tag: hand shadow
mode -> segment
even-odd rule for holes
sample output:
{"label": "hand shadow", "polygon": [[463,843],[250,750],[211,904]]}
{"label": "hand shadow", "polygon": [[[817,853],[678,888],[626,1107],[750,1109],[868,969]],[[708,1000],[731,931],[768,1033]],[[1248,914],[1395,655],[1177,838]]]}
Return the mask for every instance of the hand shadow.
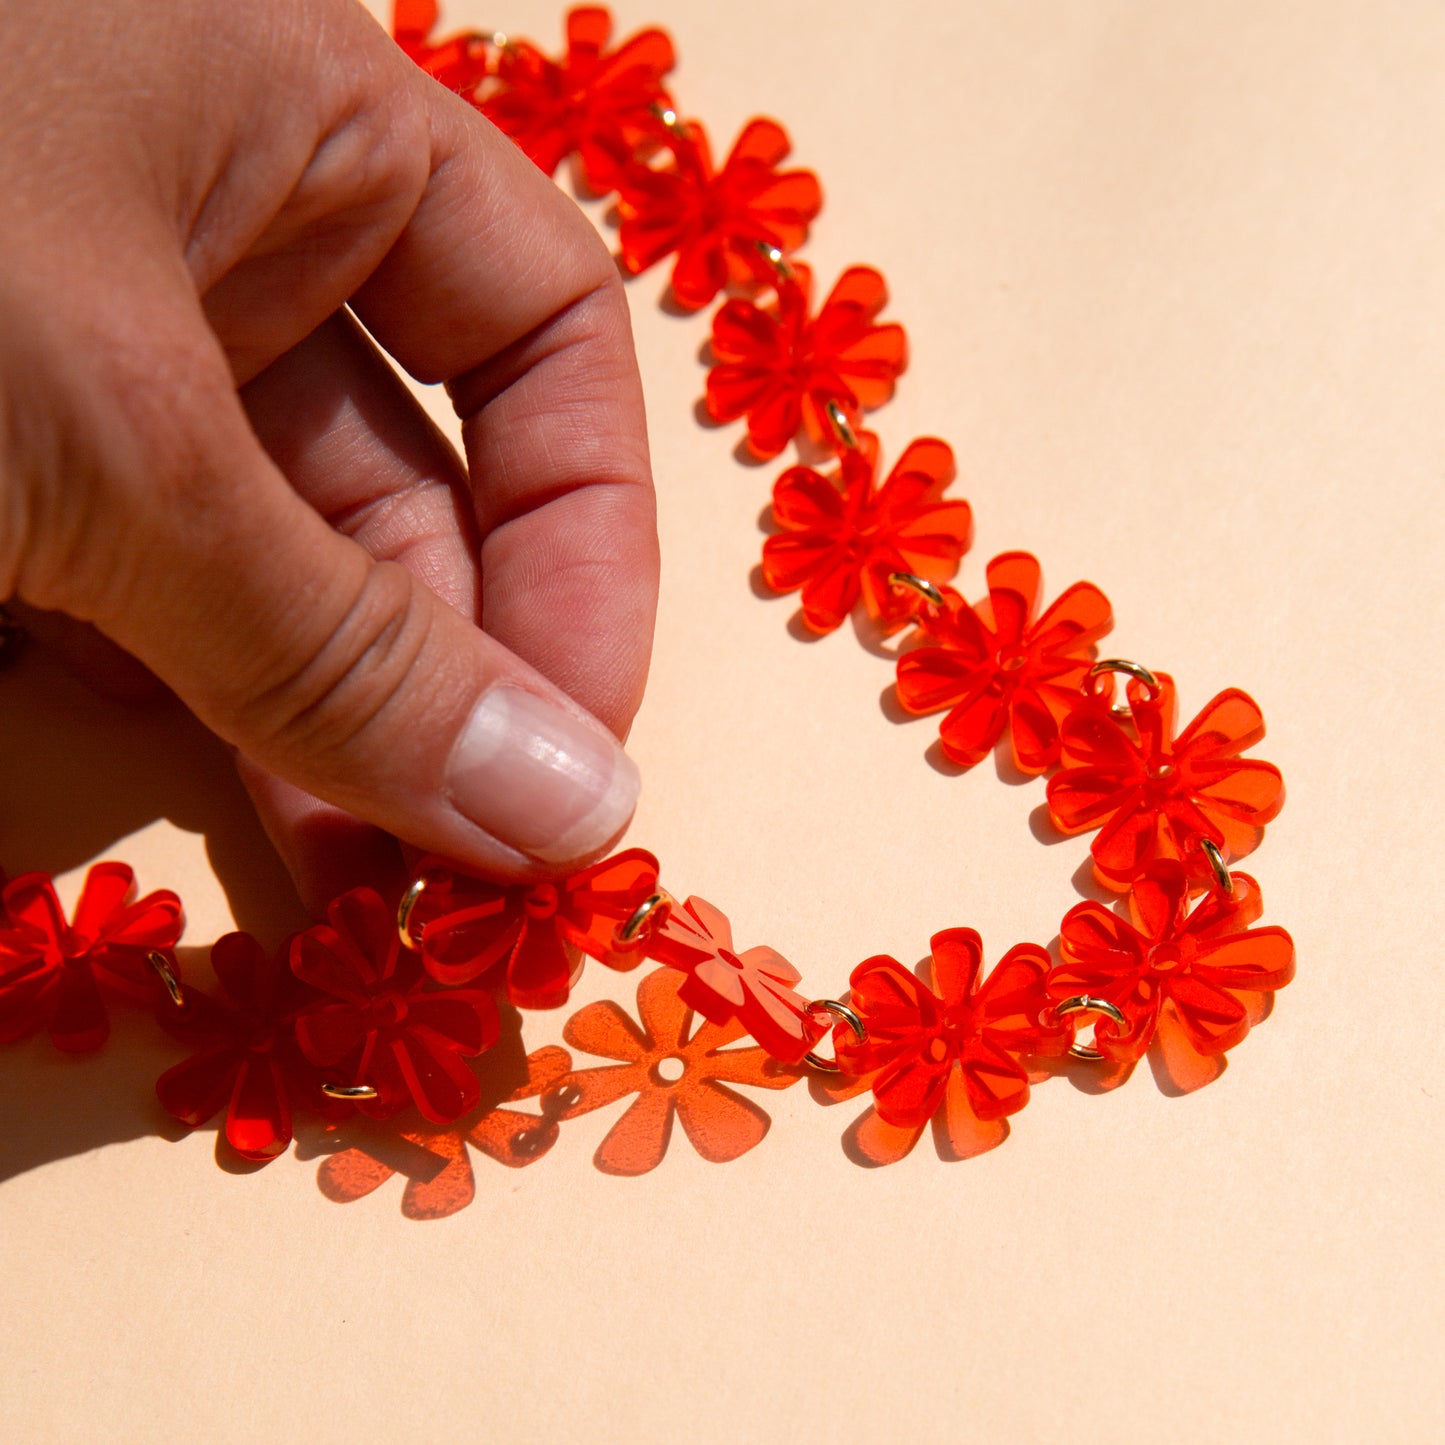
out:
{"label": "hand shadow", "polygon": [[[232,766],[228,750],[176,702],[137,707],[100,699],[40,647],[28,647],[0,676],[0,862],[13,876],[33,870],[57,875],[103,857],[125,857],[124,840],[160,818],[204,838],[210,861],[239,926],[271,942],[305,922],[292,885],[266,838]],[[178,1137],[185,1132],[164,1114],[154,1094],[155,1079],[184,1053],[143,1010],[119,1003],[108,1005],[113,1036],[96,1054],[60,1054],[44,1035],[0,1049],[0,1181],[50,1161],[88,1152],[105,1144],[152,1135]],[[143,876],[137,880],[141,893],[168,886],[169,879]],[[183,960],[185,978],[207,971],[193,960]],[[212,939],[187,938],[199,956]]]}

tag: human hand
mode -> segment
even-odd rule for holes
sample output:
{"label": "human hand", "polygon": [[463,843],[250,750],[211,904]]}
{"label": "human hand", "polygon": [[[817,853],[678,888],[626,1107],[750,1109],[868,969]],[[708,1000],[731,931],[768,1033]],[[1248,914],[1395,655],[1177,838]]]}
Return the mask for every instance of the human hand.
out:
{"label": "human hand", "polygon": [[[637,771],[618,745],[640,701],[650,647],[658,568],[643,408],[625,301],[612,259],[583,216],[499,131],[411,65],[355,0],[5,0],[0,97],[0,596],[93,627],[152,671],[230,745],[269,832],[312,904],[385,865],[392,835],[498,875],[524,877],[596,854],[624,827],[637,798]],[[346,310],[347,304],[379,344],[418,380],[445,382],[464,427],[465,469]]]}

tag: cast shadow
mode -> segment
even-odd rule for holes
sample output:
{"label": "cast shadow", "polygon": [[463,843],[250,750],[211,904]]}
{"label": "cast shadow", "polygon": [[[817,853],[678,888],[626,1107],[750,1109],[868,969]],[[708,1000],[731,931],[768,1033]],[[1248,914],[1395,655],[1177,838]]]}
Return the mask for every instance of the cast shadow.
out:
{"label": "cast shadow", "polygon": [[[228,750],[176,701],[132,707],[100,698],[39,647],[29,647],[13,666],[0,673],[0,796],[6,801],[0,820],[0,860],[13,876],[27,870],[58,874],[115,851],[124,840],[159,819],[204,837],[208,856],[238,925],[270,941],[303,921],[292,883],[274,852],[235,773]],[[165,879],[139,878],[142,893],[167,884]]]}

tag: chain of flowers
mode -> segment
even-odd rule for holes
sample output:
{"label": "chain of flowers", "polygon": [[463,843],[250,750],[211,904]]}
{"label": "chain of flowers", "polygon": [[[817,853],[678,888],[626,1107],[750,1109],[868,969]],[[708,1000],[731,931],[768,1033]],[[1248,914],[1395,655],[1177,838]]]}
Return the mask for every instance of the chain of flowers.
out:
{"label": "chain of flowers", "polygon": [[[556,1124],[635,1092],[639,1100],[598,1150],[598,1166],[632,1174],[659,1162],[674,1106],[700,1153],[729,1159],[761,1139],[767,1116],[722,1085],[788,1086],[808,1063],[842,1073],[825,1091],[840,1099],[871,1089],[875,1114],[859,1145],[879,1162],[905,1154],[931,1120],[960,1155],[998,1144],[1035,1083],[1065,1054],[1100,1062],[1120,1082],[1154,1042],[1212,1075],[1294,973],[1294,944],[1281,927],[1253,927],[1263,912],[1258,884],[1228,865],[1252,851],[1284,802],[1279,770],[1241,755],[1265,734],[1259,707],[1238,689],[1221,692],[1180,732],[1173,679],[1128,661],[1096,657],[1112,611],[1099,588],[1080,581],[1041,609],[1041,567],[1027,552],[1004,553],[987,564],[987,597],[972,605],[948,584],[973,538],[970,506],[946,493],[955,473],[951,447],[934,437],[910,442],[880,484],[879,445],[861,417],[888,401],[907,360],[903,327],[878,321],[888,293],[876,269],[850,267],[815,311],[810,269],[795,257],[823,203],[815,176],[782,168],[791,142],[774,120],[750,120],[718,169],[702,124],[681,119],[662,81],[675,62],[671,38],[650,28],[611,48],[611,16],[601,7],[571,10],[561,58],[497,33],[435,39],[435,0],[396,0],[394,35],[415,63],[476,105],[550,175],[570,155],[585,190],[616,195],[621,267],[635,275],[672,256],[671,299],[688,312],[731,292],[713,317],[706,411],[719,424],[744,418],[750,451],[773,458],[803,433],[835,460],[832,474],[795,464],[777,478],[762,573],[775,592],[801,592],[802,618],[814,632],[831,632],[859,607],[886,634],[910,629],[897,656],[897,698],[910,713],[941,713],[940,746],[950,761],[969,768],[1007,740],[1016,768],[1047,779],[1048,814],[1064,834],[1091,832],[1095,878],[1127,899],[1128,917],[1088,900],[1062,919],[1058,964],[1042,946],[1019,943],[986,972],[978,933],[959,927],[933,934],[926,980],[886,955],[858,964],[844,1000],[809,998],[797,970],[771,947],[735,950],[728,917],[696,895],[678,901],[660,887],[657,859],[633,848],[554,883],[508,885],[471,876],[449,859],[425,857],[400,901],[360,887],[334,900],[323,922],[269,954],[247,934],[227,934],[210,951],[221,999],[181,984],[175,950],[184,923],[178,898],[165,891],[137,899],[132,871],[117,862],[94,866],[69,924],[45,875],[18,877],[0,893],[0,1043],[45,1030],[62,1050],[92,1050],[107,1037],[106,998],[148,1003],[192,1052],[157,1082],[163,1107],[193,1128],[226,1111],[225,1139],[243,1158],[270,1160],[291,1142],[293,1112],[390,1118],[411,1104],[435,1131],[478,1111],[482,1091],[471,1063],[500,1037],[494,988],[520,1009],[562,1006],[587,956],[621,970],[648,959],[664,965],[638,989],[643,1035],[611,1004],[591,1005],[567,1022],[567,1041],[619,1064],[572,1073],[565,1049],[540,1050],[510,1100],[551,1099],[543,1119],[493,1107],[465,1135],[504,1163],[527,1163],[550,1147]],[[831,1027],[835,1062],[813,1052]],[[1114,703],[1114,674],[1126,676],[1125,702]],[[684,1072],[676,1082],[658,1072],[669,1058]],[[687,1038],[689,1010],[709,1023]],[[758,1047],[726,1048],[748,1033]]]}

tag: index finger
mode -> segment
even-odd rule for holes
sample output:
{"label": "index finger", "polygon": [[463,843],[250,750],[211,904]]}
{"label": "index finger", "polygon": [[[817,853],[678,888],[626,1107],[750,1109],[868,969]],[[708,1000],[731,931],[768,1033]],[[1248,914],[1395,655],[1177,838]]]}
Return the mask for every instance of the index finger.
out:
{"label": "index finger", "polygon": [[584,215],[507,138],[463,101],[418,74],[415,82],[425,87],[433,151],[430,181],[402,236],[354,300],[355,310],[385,349],[418,381],[446,383],[461,420],[481,542],[484,629],[622,735],[639,704],[650,652],[658,573],[654,506],[643,402],[625,295],[612,258]]}

